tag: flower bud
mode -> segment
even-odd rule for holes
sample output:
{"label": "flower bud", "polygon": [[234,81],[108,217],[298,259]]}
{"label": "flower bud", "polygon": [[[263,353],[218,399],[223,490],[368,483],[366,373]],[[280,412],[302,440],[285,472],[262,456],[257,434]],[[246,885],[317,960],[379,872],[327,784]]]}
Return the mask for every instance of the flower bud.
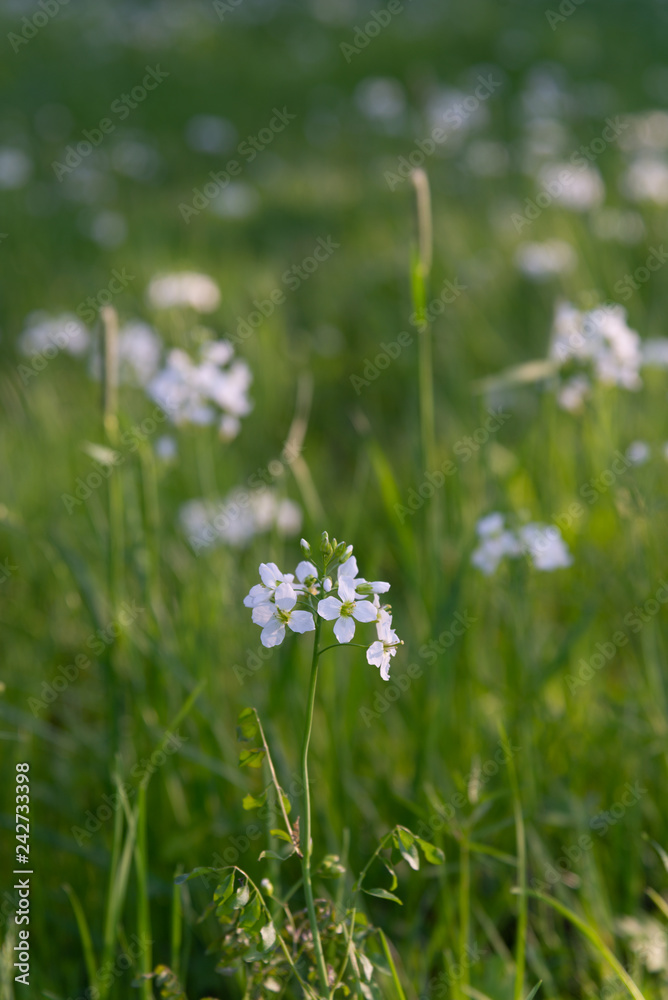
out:
{"label": "flower bud", "polygon": [[300,546],[303,553],[308,558],[311,554],[311,548],[309,543],[306,539],[302,538],[300,542]]}
{"label": "flower bud", "polygon": [[342,558],[343,554],[347,544],[343,541],[337,544],[335,539],[334,541],[334,556],[337,558]]}
{"label": "flower bud", "polygon": [[330,577],[326,577],[323,581],[323,589],[327,594],[332,588],[332,581]]}
{"label": "flower bud", "polygon": [[320,551],[324,554],[331,555],[332,549],[327,531],[323,531],[321,538]]}
{"label": "flower bud", "polygon": [[353,552],[353,546],[349,545],[345,550],[342,561],[347,561],[345,560],[349,559]]}

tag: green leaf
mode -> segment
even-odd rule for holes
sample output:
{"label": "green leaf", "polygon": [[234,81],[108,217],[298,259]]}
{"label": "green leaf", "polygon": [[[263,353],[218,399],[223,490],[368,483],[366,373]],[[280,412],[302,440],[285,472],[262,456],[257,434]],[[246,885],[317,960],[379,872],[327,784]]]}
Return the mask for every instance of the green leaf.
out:
{"label": "green leaf", "polygon": [[250,896],[250,890],[249,883],[246,881],[237,891],[234,899],[233,908],[236,909],[243,909],[248,903]]}
{"label": "green leaf", "polygon": [[249,766],[255,768],[261,767],[264,757],[266,752],[264,748],[255,748],[251,750],[241,750],[239,756],[239,762],[240,766]]}
{"label": "green leaf", "polygon": [[401,900],[391,892],[382,888],[367,889],[365,887],[363,891],[368,894],[374,896],[396,902],[400,905],[403,905]]}
{"label": "green leaf", "polygon": [[231,896],[234,889],[234,878],[235,874],[233,870],[217,887],[214,892],[213,898],[215,903],[221,903],[226,901]]}
{"label": "green leaf", "polygon": [[398,884],[398,880],[394,869],[389,862],[382,858],[379,858],[388,872],[391,879],[390,890],[394,890]]}
{"label": "green leaf", "polygon": [[174,878],[174,882],[176,885],[180,885],[190,880],[198,877],[204,874],[216,873],[219,870],[207,867],[197,867],[190,872],[179,875]]}
{"label": "green leaf", "polygon": [[293,845],[293,841],[291,836],[285,831],[281,829],[273,829],[269,831],[271,835],[288,843]]}
{"label": "green leaf", "polygon": [[249,904],[244,909],[239,920],[239,926],[247,930],[251,930],[258,922],[262,915],[262,906],[258,892],[254,892]]}
{"label": "green leaf", "polygon": [[419,870],[420,863],[418,853],[415,844],[415,835],[405,828],[398,828],[393,838],[395,844],[404,859],[413,870]]}
{"label": "green leaf", "polygon": [[279,853],[268,849],[262,851],[258,858],[260,860],[267,858],[276,860],[283,862],[296,853],[296,851],[293,844],[291,849],[284,854]]}
{"label": "green leaf", "polygon": [[289,797],[281,790],[281,795],[283,803],[283,806],[287,815],[289,815],[292,807]]}
{"label": "green leaf", "polygon": [[249,810],[259,808],[265,804],[266,800],[266,790],[258,797],[248,794],[242,799],[242,806],[244,810]]}
{"label": "green leaf", "polygon": [[247,708],[242,710],[238,717],[237,736],[239,740],[248,741],[254,738],[258,732],[258,728],[255,715],[255,710],[252,708]]}
{"label": "green leaf", "polygon": [[445,856],[443,851],[428,841],[416,837],[417,842],[424,855],[426,861],[431,864],[440,865],[445,863]]}

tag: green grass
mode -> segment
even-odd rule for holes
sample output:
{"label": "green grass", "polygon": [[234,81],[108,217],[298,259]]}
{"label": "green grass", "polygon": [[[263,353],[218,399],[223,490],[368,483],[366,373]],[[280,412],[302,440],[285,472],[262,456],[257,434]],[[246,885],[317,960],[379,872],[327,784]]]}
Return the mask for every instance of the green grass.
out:
{"label": "green grass", "polygon": [[[620,915],[666,917],[647,889],[666,895],[666,868],[646,836],[668,850],[665,800],[667,718],[665,608],[633,633],[625,617],[655,594],[666,574],[666,375],[651,371],[640,394],[599,388],[582,418],[559,411],[551,394],[530,385],[502,398],[512,417],[404,524],[395,511],[426,478],[410,273],[416,237],[411,184],[390,192],[382,176],[428,132],[419,108],[430,80],[459,85],[470,67],[502,61],[505,87],[488,102],[490,135],[519,148],[518,95],[533,64],[553,59],[575,85],[598,80],[613,88],[608,111],[570,119],[566,154],[600,133],[605,117],[654,107],[637,69],[660,64],[662,13],[650,3],[632,11],[588,1],[552,33],[541,4],[424,6],[434,25],[409,31],[400,20],[347,65],[338,48],[365,14],[328,26],[287,5],[268,24],[212,18],[204,34],[145,50],[104,37],[86,41],[89,14],[66,7],[17,55],[8,50],[0,71],[12,111],[2,118],[0,146],[23,134],[36,169],[29,188],[0,194],[2,326],[0,556],[16,568],[0,586],[5,688],[0,696],[3,753],[1,891],[12,895],[14,764],[31,761],[31,988],[13,988],[5,920],[0,996],[80,997],[98,966],[137,951],[133,967],[110,982],[107,1000],[129,996],[131,978],[162,962],[177,970],[191,997],[243,997],[241,981],[216,974],[211,921],[197,922],[212,894],[195,879],[174,893],[174,873],[210,865],[244,835],[252,818],[240,803],[259,783],[237,765],[236,718],[243,706],[257,706],[284,788],[299,772],[299,745],[308,687],[310,645],[290,638],[240,681],[240,668],[261,651],[258,631],[241,603],[264,560],[289,570],[300,559],[298,542],[263,535],[245,549],[194,554],[177,528],[178,506],[192,497],[224,494],[281,455],[304,379],[314,385],[303,454],[316,497],[288,465],[275,486],[305,509],[304,536],[316,540],[323,529],[353,544],[364,574],[390,581],[394,620],[405,643],[392,662],[392,678],[408,677],[395,701],[359,648],[322,657],[311,748],[314,867],[324,853],[340,854],[357,876],[389,830],[441,818],[432,842],[446,853],[444,867],[398,868],[401,906],[366,896],[362,905],[384,933],[383,951],[394,972],[382,980],[385,997],[436,995],[429,982],[442,975],[443,996],[527,997],[539,981],[538,998],[601,997],[615,958],[648,1000],[668,996],[667,973],[649,973],[614,928]],[[255,407],[236,441],[223,446],[209,429],[178,430],[179,459],[168,468],[155,461],[150,439],[70,516],[60,498],[93,469],[84,443],[106,444],[100,393],[81,362],[61,355],[23,386],[15,344],[27,312],[73,310],[123,266],[136,277],[114,303],[122,321],[139,315],[154,322],[168,343],[190,346],[188,316],[150,314],[143,293],[156,271],[189,267],[214,276],[224,301],[207,323],[222,336],[281,284],[281,275],[329,234],[341,247],[238,350],[253,369]],[[523,280],[512,264],[518,234],[500,223],[538,187],[516,168],[501,178],[476,178],[455,155],[429,159],[435,251],[426,302],[456,276],[470,286],[432,325],[436,467],[454,457],[454,445],[482,425],[489,401],[475,389],[476,381],[545,354],[555,299],[615,301],[614,284],[666,238],[666,209],[642,205],[646,236],[634,247],[598,241],[587,218],[552,206],[520,238],[570,240],[579,255],[576,272],[540,285]],[[74,117],[73,137],[97,123],[112,100],[158,61],[172,74],[127,123],[157,145],[163,166],[152,184],[117,175],[109,204],[128,219],[128,240],[105,252],[80,234],[83,205],[55,197],[51,214],[37,214],[37,185],[54,183],[50,163],[67,141],[49,143],[35,132],[35,113],[47,102],[66,104]],[[625,472],[564,533],[575,559],[572,568],[542,575],[518,560],[486,579],[469,564],[476,520],[495,509],[550,523],[636,438],[653,443],[652,462]],[[260,190],[260,208],[246,220],[223,220],[206,211],[185,227],[177,208],[225,159],[191,152],[182,138],[187,118],[201,111],[230,117],[243,136],[265,126],[276,104],[299,116],[243,176]],[[373,130],[353,105],[355,86],[375,74],[401,80],[414,119],[401,137]],[[143,610],[37,718],[28,703],[116,617],[124,601]],[[668,287],[660,270],[627,303],[631,325],[644,337],[665,335]],[[414,341],[358,395],[350,379],[404,330]],[[567,678],[620,628],[630,639],[587,683],[570,689]],[[131,770],[156,750],[170,727],[184,739],[143,789]],[[141,423],[152,407],[140,391],[121,387],[118,413],[122,431]],[[87,840],[71,835],[125,781],[128,798]],[[626,159],[614,144],[599,158],[610,204],[625,204],[616,184]],[[255,880],[282,877],[274,861],[257,861],[265,836],[235,860]],[[647,789],[604,833],[590,824],[620,801],[627,783]],[[307,141],[314,108],[338,115],[339,127],[318,146]],[[462,637],[428,653],[459,612],[475,620]],[[491,767],[502,731],[516,750],[510,762]],[[552,886],[547,873],[569,850],[568,874]],[[300,878],[295,857],[284,865],[286,877]],[[5,13],[4,34],[23,16]],[[327,326],[340,331],[328,353]]]}

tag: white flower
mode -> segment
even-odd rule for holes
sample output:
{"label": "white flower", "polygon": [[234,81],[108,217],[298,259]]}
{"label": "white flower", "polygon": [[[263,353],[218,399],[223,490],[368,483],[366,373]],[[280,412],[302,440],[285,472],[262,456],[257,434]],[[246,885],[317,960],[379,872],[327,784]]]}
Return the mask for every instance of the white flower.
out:
{"label": "white flower", "polygon": [[626,451],[626,458],[634,465],[641,465],[647,462],[650,457],[650,446],[645,442],[639,440],[631,443]]}
{"label": "white flower", "polygon": [[283,574],[276,564],[272,563],[260,563],[259,570],[262,584],[253,586],[243,602],[246,607],[254,608],[273,599],[276,592],[281,585],[285,584],[292,585],[295,577],[291,574]]}
{"label": "white flower", "polygon": [[[82,356],[89,346],[89,333],[87,328],[74,314],[63,314],[51,319],[44,311],[30,313],[26,321],[27,325],[19,339],[19,347],[22,353],[26,355],[49,351],[47,358],[53,357],[60,349],[75,356]],[[54,353],[50,354],[50,349],[54,349]]]}
{"label": "white flower", "polygon": [[372,593],[386,593],[390,588],[390,584],[383,581],[368,582],[363,578],[357,576],[358,572],[358,565],[355,557],[351,555],[338,567],[338,579],[347,578],[353,585],[356,591],[364,587]]}
{"label": "white flower", "polygon": [[[300,591],[308,592],[314,595],[318,593],[317,579],[318,575],[318,571],[315,565],[308,561],[301,561],[296,568],[295,575],[298,583],[294,584],[295,590]],[[316,579],[308,587],[305,581],[312,577]]]}
{"label": "white flower", "polygon": [[[261,641],[265,647],[270,648],[280,644],[284,640],[286,625],[294,632],[302,634],[306,632],[315,630],[315,624],[312,613],[305,611],[293,610],[298,596],[289,582],[282,582],[275,591],[275,603],[262,603],[254,607],[252,613],[252,619],[254,623],[262,626]],[[276,564],[262,564],[267,569]]]}
{"label": "white flower", "polygon": [[388,615],[389,621],[378,622],[377,629],[378,640],[372,643],[367,651],[367,661],[372,665],[379,666],[382,680],[389,681],[389,667],[391,657],[395,655],[397,646],[401,643],[396,633],[391,627],[391,619]]}
{"label": "white flower", "polygon": [[559,406],[566,411],[574,413],[582,411],[585,399],[589,396],[591,386],[589,380],[585,375],[578,374],[563,382],[557,393],[557,401]]}
{"label": "white flower", "polygon": [[642,363],[641,344],[638,333],[627,326],[626,311],[617,304],[598,308],[582,313],[568,303],[560,303],[557,307],[554,320],[549,355],[563,365],[572,360],[591,363],[597,379],[607,384],[617,385],[630,390],[640,389],[642,383],[638,372]]}
{"label": "white flower", "polygon": [[542,571],[551,571],[556,569],[569,567],[572,563],[573,559],[565,543],[557,526],[532,523],[521,527],[518,534],[525,550],[532,560],[535,568]]}
{"label": "white flower", "polygon": [[340,643],[346,643],[351,641],[355,633],[355,620],[362,623],[375,621],[377,616],[377,610],[371,602],[358,599],[353,582],[347,574],[339,577],[338,589],[339,597],[330,596],[318,602],[318,612],[323,619],[334,622],[334,634]]}
{"label": "white flower", "polygon": [[[539,178],[543,185],[556,201],[565,207],[577,211],[586,211],[597,206],[604,201],[605,189],[600,173],[595,167],[586,165],[575,170],[567,163],[556,163],[547,165],[540,171]],[[565,172],[568,176],[564,177]]]}
{"label": "white flower", "polygon": [[525,242],[519,245],[515,253],[515,263],[520,271],[530,278],[540,280],[552,276],[573,271],[577,263],[577,258],[572,246],[565,241],[558,239],[553,239],[542,243],[536,242]]}
{"label": "white flower", "polygon": [[659,205],[668,205],[668,165],[662,160],[655,157],[643,156],[635,161],[630,167],[623,181],[623,187],[632,199],[636,201],[651,201]]}
{"label": "white flower", "polygon": [[493,512],[480,520],[475,528],[481,541],[472,554],[471,559],[472,564],[486,575],[493,575],[504,556],[516,557],[521,554],[522,548],[516,536],[511,532],[504,529],[504,516],[498,512]]}
{"label": "white flower", "polygon": [[211,313],[218,307],[221,297],[219,289],[214,280],[207,275],[186,271],[156,277],[150,282],[147,292],[148,301],[153,308],[161,309],[184,305],[189,306],[201,313]]}
{"label": "white flower", "polygon": [[661,368],[668,368],[668,338],[662,337],[650,338],[643,341],[641,347],[643,365]]}
{"label": "white flower", "polygon": [[166,462],[170,462],[176,457],[178,449],[177,444],[174,438],[168,435],[163,435],[156,440],[155,445],[155,452],[158,458]]}

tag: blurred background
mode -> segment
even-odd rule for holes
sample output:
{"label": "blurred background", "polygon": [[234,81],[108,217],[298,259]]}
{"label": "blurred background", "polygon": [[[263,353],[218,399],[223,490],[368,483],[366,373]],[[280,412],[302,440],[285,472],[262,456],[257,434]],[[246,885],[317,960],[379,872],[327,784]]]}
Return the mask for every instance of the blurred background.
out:
{"label": "blurred background", "polygon": [[[240,806],[256,779],[238,768],[234,719],[246,704],[258,707],[287,787],[295,771],[310,644],[291,640],[267,655],[242,601],[264,560],[292,572],[303,534],[315,544],[323,528],[354,545],[363,576],[390,581],[395,624],[405,643],[391,664],[393,678],[420,669],[393,697],[359,650],[337,651],[322,674],[313,747],[315,834],[323,850],[345,856],[357,873],[391,825],[449,818],[432,839],[446,851],[445,868],[400,874],[403,907],[371,899],[368,912],[398,947],[407,996],[436,995],[427,985],[469,946],[481,952],[441,995],[513,996],[518,917],[516,840],[511,775],[491,766],[503,724],[513,745],[527,838],[528,878],[586,918],[634,973],[647,997],[668,997],[668,941],[661,907],[645,890],[666,891],[666,869],[650,840],[667,848],[665,620],[668,343],[665,239],[668,198],[668,72],[665,3],[403,1],[373,8],[351,0],[116,3],[5,0],[0,17],[0,302],[1,401],[0,585],[3,657],[1,694],[3,1000],[13,996],[10,970],[15,762],[30,761],[33,961],[30,996],[80,997],[91,981],[69,885],[85,912],[96,954],[109,939],[127,954],[136,929],[137,887],[132,875],[110,932],[108,880],[120,810],[100,809],[120,778],[132,789],[189,697],[204,685],[178,728],[183,742],[156,767],[148,790],[146,848],[154,963],[174,956],[172,877],[231,849],[254,876],[280,878],[272,863],[255,861],[264,843],[239,850],[250,817]],[[540,978],[546,998],[612,996],[623,989],[588,943],[544,903],[530,903],[527,990]],[[410,168],[420,165],[430,177],[434,260],[427,291],[433,353],[435,444],[421,437],[417,332],[409,277],[417,230]],[[175,946],[188,996],[243,997],[239,980],[217,974],[211,923],[197,921],[211,892],[195,881],[180,890],[183,930]],[[614,330],[600,335],[623,355],[623,371],[583,373],[592,357],[558,357],[553,346],[602,306]],[[101,306],[118,312],[121,385],[104,418]],[[225,389],[182,397],[184,371],[208,359]],[[512,542],[530,525],[558,527],[555,552]],[[116,976],[104,996],[126,997],[138,966]],[[431,490],[423,484],[450,460],[456,471]],[[175,411],[160,405],[172,389],[180,398]]]}

